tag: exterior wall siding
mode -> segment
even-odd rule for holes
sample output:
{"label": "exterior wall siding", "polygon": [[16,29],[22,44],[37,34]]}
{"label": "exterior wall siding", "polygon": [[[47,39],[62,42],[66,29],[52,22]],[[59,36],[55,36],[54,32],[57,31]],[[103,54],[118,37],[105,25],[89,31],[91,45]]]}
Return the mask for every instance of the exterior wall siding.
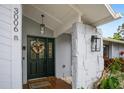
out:
{"label": "exterior wall siding", "polygon": [[[22,74],[21,69],[21,5],[0,5],[0,86],[1,90],[3,88],[22,88],[22,81],[20,80],[22,80],[21,76],[22,78],[21,72]],[[13,8],[17,8],[18,10],[18,24],[17,28],[19,29],[18,32],[14,32],[14,23],[13,25],[14,17],[14,13],[15,9]],[[18,35],[18,39],[16,42],[14,39],[15,34]],[[14,47],[15,49],[15,51],[13,51]],[[15,47],[16,47],[17,47],[16,49]],[[17,54],[18,53],[20,54]]]}
{"label": "exterior wall siding", "polygon": [[11,64],[12,60],[11,55],[12,52],[11,51],[12,47],[11,42],[11,38],[12,40],[11,35],[12,31],[11,30],[11,22],[10,24],[11,20],[10,22],[11,18],[11,8],[7,8],[6,6],[2,5],[0,5],[0,88],[11,88]]}
{"label": "exterior wall siding", "polygon": [[[70,77],[71,75],[71,35],[69,34],[63,34],[59,36],[55,39],[55,45],[56,49],[55,47],[56,51],[55,50],[56,54],[55,52],[56,56],[55,54],[56,59],[56,66],[55,64],[56,72],[56,77],[60,77],[58,78],[63,77]],[[65,65],[65,68],[63,68],[63,65]]]}
{"label": "exterior wall siding", "polygon": [[109,58],[112,58],[112,43],[110,43],[109,46]]}
{"label": "exterior wall siding", "polygon": [[112,58],[119,57],[119,44],[117,43],[112,43]]}
{"label": "exterior wall siding", "polygon": [[120,57],[119,53],[120,51],[124,51],[124,44],[112,43],[112,58],[119,57]]}
{"label": "exterior wall siding", "polygon": [[119,53],[120,51],[124,51],[124,44],[118,43],[107,41],[104,40],[103,43],[109,46],[109,58],[111,58],[120,57]]}

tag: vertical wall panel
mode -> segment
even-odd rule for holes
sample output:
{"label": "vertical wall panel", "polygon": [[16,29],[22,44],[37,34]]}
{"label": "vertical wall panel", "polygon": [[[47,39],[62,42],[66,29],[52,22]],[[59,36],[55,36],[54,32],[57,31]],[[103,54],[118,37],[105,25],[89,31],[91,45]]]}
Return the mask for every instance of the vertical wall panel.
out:
{"label": "vertical wall panel", "polygon": [[[60,35],[58,38],[57,36],[55,44],[56,50],[56,54],[55,52],[56,56],[55,54],[56,59],[55,63],[56,61],[56,67],[55,65],[56,71],[56,77],[60,77],[58,78],[63,77],[70,77],[71,75],[71,35],[69,34],[64,34]],[[63,68],[63,65],[65,65],[65,68]]]}
{"label": "vertical wall panel", "polygon": [[[22,73],[21,56],[21,50],[22,52],[21,47],[21,16],[22,16],[21,9],[21,5],[7,5],[1,4],[0,7],[0,89],[7,88],[7,89],[10,88],[22,88]],[[17,8],[18,10],[18,24],[17,29],[18,27],[18,32],[15,33],[14,30],[15,25],[13,24],[14,20],[14,12],[15,14],[14,9]],[[14,40],[14,36],[18,36],[18,40]]]}
{"label": "vertical wall panel", "polygon": [[5,5],[0,5],[0,89],[5,88],[11,88],[11,62],[12,64],[11,57],[11,47],[12,49],[11,44],[11,38],[8,36],[11,35],[11,31],[12,32],[10,28],[10,26],[8,22],[8,21],[11,22],[10,19],[11,21],[10,13],[11,15],[11,11],[7,10],[9,9],[3,6]]}
{"label": "vertical wall panel", "polygon": [[17,4],[16,5],[12,5],[12,11],[11,9],[12,13],[12,30],[11,28],[12,32],[12,66],[11,64],[12,68],[12,74],[11,72],[12,78],[12,88],[16,89],[18,88],[22,88],[22,6]]}

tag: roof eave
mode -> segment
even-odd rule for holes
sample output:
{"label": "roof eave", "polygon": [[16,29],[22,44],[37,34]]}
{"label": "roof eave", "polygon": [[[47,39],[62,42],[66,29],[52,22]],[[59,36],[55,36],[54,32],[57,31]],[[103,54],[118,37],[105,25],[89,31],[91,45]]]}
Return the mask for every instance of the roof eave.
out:
{"label": "roof eave", "polygon": [[97,23],[93,23],[94,26],[97,26],[105,24],[115,20],[119,19],[123,17],[121,14],[122,13],[117,13],[113,10],[109,4],[105,4],[105,6],[110,14],[111,15],[103,19],[100,19],[102,20],[95,22]]}
{"label": "roof eave", "polygon": [[109,38],[104,38],[103,36],[103,41],[111,42],[115,43],[124,44],[124,41],[117,40]]}
{"label": "roof eave", "polygon": [[122,18],[123,16],[122,17],[121,13],[116,13],[112,8],[110,4],[105,4],[105,6],[114,19]]}

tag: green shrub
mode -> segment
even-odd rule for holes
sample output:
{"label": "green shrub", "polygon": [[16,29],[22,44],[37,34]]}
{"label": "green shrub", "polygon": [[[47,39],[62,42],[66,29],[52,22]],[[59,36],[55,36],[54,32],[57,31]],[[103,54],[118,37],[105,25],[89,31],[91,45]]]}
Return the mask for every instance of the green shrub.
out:
{"label": "green shrub", "polygon": [[102,81],[100,87],[102,89],[118,89],[119,87],[119,82],[117,78],[113,77],[108,77],[110,78],[104,79]]}
{"label": "green shrub", "polygon": [[107,72],[107,76],[106,76],[103,78],[102,79],[100,83],[99,88],[104,89],[117,89],[124,88],[124,83],[123,85],[124,77],[124,72],[121,71],[122,67],[121,60],[119,58],[115,58],[113,63],[111,64],[109,65],[111,66],[108,66],[109,71]]}

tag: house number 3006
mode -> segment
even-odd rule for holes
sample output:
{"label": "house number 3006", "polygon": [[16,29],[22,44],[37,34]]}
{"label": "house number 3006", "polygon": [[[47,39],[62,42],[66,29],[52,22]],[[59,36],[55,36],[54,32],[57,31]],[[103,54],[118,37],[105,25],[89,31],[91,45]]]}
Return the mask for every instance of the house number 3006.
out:
{"label": "house number 3006", "polygon": [[18,12],[19,14],[18,8],[14,8],[14,31],[17,32],[18,32],[18,27],[17,29],[18,23]]}
{"label": "house number 3006", "polygon": [[[14,8],[14,16],[13,14],[14,20],[13,22],[14,26],[14,32],[18,32],[19,31],[18,28],[18,23],[19,25],[18,18],[19,18],[18,13],[19,13],[18,8]],[[18,40],[18,35],[14,35],[14,40]]]}

